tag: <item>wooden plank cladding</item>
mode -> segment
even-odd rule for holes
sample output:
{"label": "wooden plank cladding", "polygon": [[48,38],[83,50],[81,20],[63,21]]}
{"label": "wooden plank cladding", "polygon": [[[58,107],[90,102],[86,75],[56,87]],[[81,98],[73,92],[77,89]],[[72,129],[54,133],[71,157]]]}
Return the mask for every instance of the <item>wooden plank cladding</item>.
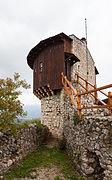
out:
{"label": "wooden plank cladding", "polygon": [[[44,87],[48,87],[49,86],[52,91],[55,90],[61,89],[62,87],[61,76],[61,72],[64,72],[70,81],[71,75],[71,66],[72,64],[80,60],[78,58],[77,59],[73,53],[72,55],[72,41],[73,41],[70,37],[63,33],[61,33],[57,35],[49,38],[42,41],[33,48],[29,53],[27,57],[27,60],[28,64],[33,71],[33,90],[40,98],[44,95],[47,96],[47,95],[43,90],[42,88]],[[40,87],[40,91],[39,89]]]}
{"label": "wooden plank cladding", "polygon": [[35,79],[36,77],[36,82],[34,81],[36,83],[35,88],[38,89],[40,87],[45,86],[49,84],[52,90],[53,89],[61,89],[62,87],[61,78],[60,73],[61,75],[62,70],[64,70],[64,60],[63,47],[63,43],[58,43],[51,45],[50,45],[44,49],[43,50],[38,56],[35,61],[36,64],[35,69],[36,67],[36,72]]}

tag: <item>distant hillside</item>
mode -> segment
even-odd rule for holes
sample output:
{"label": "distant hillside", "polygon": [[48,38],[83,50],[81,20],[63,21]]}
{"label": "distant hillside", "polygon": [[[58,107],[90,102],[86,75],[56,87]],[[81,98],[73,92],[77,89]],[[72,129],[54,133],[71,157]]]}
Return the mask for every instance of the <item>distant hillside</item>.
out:
{"label": "distant hillside", "polygon": [[27,111],[27,117],[26,115],[25,119],[40,118],[41,118],[41,105],[39,104],[35,104],[33,105],[24,105],[23,109],[25,110],[23,111]]}

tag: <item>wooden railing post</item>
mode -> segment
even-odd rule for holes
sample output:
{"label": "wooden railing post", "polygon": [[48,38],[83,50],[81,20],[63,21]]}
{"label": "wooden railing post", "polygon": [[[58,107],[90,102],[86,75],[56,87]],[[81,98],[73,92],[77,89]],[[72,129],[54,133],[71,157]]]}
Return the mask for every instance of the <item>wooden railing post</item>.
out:
{"label": "wooden railing post", "polygon": [[67,80],[66,82],[67,77],[65,75],[65,93],[67,96]]}
{"label": "wooden railing post", "polygon": [[[112,92],[108,92],[108,104],[111,105],[112,105]],[[110,114],[112,114],[112,107],[108,108],[110,109]]]}
{"label": "wooden railing post", "polygon": [[[94,94],[95,96],[95,103],[98,104],[98,94],[96,90]],[[98,88],[97,87],[96,83],[94,86],[94,89]]]}
{"label": "wooden railing post", "polygon": [[88,79],[85,80],[86,84],[86,91],[88,91]]}
{"label": "wooden railing post", "polygon": [[79,83],[79,73],[77,73],[77,83]]}
{"label": "wooden railing post", "polygon": [[62,77],[62,84],[64,84],[63,72],[61,73]]}
{"label": "wooden railing post", "polygon": [[77,94],[78,106],[78,112],[79,120],[81,120],[81,97],[80,92],[81,91],[77,90]]}
{"label": "wooden railing post", "polygon": [[72,83],[70,81],[69,83],[69,101],[71,105],[72,103],[71,98],[72,94],[72,90],[71,87]]}

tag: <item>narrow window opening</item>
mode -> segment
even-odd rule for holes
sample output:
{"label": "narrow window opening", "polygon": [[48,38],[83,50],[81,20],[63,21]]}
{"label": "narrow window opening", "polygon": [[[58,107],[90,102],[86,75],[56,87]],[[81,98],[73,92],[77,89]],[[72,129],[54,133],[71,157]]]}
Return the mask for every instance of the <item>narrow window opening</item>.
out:
{"label": "narrow window opening", "polygon": [[78,70],[80,70],[80,65],[78,65]]}
{"label": "narrow window opening", "polygon": [[40,72],[44,71],[43,70],[43,64],[44,63],[40,62]]}

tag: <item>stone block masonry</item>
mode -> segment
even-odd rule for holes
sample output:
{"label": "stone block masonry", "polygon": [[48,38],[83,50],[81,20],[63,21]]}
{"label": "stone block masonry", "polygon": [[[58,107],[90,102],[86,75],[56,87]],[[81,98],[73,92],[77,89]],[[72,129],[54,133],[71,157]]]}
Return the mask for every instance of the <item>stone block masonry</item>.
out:
{"label": "stone block masonry", "polygon": [[57,93],[55,95],[47,97],[41,99],[41,123],[46,125],[49,129],[51,133],[59,138],[62,137],[63,131],[64,115],[64,102],[65,104],[64,97],[65,97],[64,90],[59,90],[61,91],[57,91]]}
{"label": "stone block masonry", "polygon": [[75,166],[84,177],[87,177],[93,179],[100,179],[111,180],[112,178],[112,116],[103,117],[99,116],[87,116],[81,121],[77,123],[75,118],[71,120],[66,120],[65,123],[64,136],[66,137],[67,141],[68,150],[68,154],[71,155]]}
{"label": "stone block masonry", "polygon": [[[78,57],[80,60],[81,61],[76,63],[72,66],[71,73],[71,77],[73,82],[75,78],[75,73],[78,72],[79,72],[79,75],[80,73],[82,77],[86,79],[88,78],[88,81],[92,83],[94,85],[96,82],[95,67],[95,63],[88,49],[87,51],[88,61],[87,63],[86,54],[86,41],[83,41],[78,38],[74,35],[70,35],[70,38],[74,39],[73,40],[72,49],[72,53],[74,53],[76,57]],[[87,74],[87,69],[88,71],[88,77]],[[83,84],[83,81],[82,82]]]}
{"label": "stone block masonry", "polygon": [[[61,139],[64,135],[67,140],[67,146],[68,154],[71,155],[74,162],[74,167],[76,167],[80,174],[81,174],[89,180],[101,179],[102,180],[112,180],[112,137],[112,116],[109,116],[109,111],[106,109],[88,109],[82,110],[82,114],[83,120],[81,121],[78,120],[77,112],[74,106],[69,104],[69,97],[65,95],[64,89],[56,91],[54,96],[46,97],[41,99],[41,119],[42,123],[46,125],[52,133],[54,135]],[[72,53],[74,53],[81,61],[76,63],[71,66],[71,78],[72,84],[76,90],[84,91],[77,83],[77,78],[75,74],[77,71],[84,79],[88,79],[89,82],[94,85],[96,84],[96,80],[95,63],[88,49],[88,63],[86,57],[86,42],[77,38],[74,34],[70,36],[73,40],[72,49]],[[90,95],[81,96],[81,106],[94,106],[94,98]],[[81,79],[81,84],[85,85],[83,81]],[[88,76],[87,73],[87,65],[88,67]],[[88,88],[91,89],[90,85]]]}
{"label": "stone block masonry", "polygon": [[[69,103],[69,99],[68,94],[66,97],[64,90],[60,90],[62,91],[59,91],[53,96],[48,97],[41,100],[42,112],[42,123],[48,126],[49,130],[56,136],[60,138],[64,135],[67,140],[68,154],[71,155],[74,162],[74,168],[78,168],[76,169],[85,177],[92,180],[100,178],[102,180],[112,180],[112,124],[112,116],[109,116],[109,111],[105,109],[98,109],[86,110],[82,111],[83,119],[80,121],[78,121],[77,113],[74,107],[74,105],[70,105]],[[82,104],[85,106],[94,104],[92,99],[91,96],[82,96]]]}
{"label": "stone block masonry", "polygon": [[46,127],[39,128],[36,124],[30,124],[28,128],[24,128],[20,130],[19,131],[18,137],[16,139],[15,137],[11,135],[10,131],[5,132],[7,133],[0,132],[0,175],[2,175],[7,172],[10,168],[21,160],[29,153],[37,149],[48,136],[49,134],[48,128]]}
{"label": "stone block masonry", "polygon": [[[65,109],[63,134],[67,140],[67,146],[68,154],[71,156],[74,163],[74,168],[78,168],[77,169],[80,173],[81,174],[89,180],[99,179],[104,180],[112,180],[112,116],[109,116],[109,111],[105,109],[94,109],[87,111],[87,110],[82,113],[84,118],[80,121],[78,120],[77,113],[74,108],[72,104],[70,106],[68,96],[66,96],[65,101],[66,102],[64,107]],[[81,101],[84,102],[85,97],[87,102],[91,105],[92,101],[88,98],[84,96]]]}

